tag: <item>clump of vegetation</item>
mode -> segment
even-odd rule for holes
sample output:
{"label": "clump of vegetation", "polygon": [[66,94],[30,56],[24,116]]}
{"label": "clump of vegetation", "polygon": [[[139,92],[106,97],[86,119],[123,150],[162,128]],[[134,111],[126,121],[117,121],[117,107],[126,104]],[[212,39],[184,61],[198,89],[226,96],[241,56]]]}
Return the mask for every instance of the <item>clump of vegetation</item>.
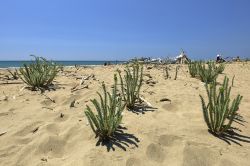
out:
{"label": "clump of vegetation", "polygon": [[225,67],[225,65],[223,64],[219,64],[219,66],[215,66],[217,65],[213,62],[202,63],[200,62],[193,62],[188,65],[189,72],[191,76],[191,77],[195,77],[199,78],[202,82],[209,83],[210,83],[217,78],[218,74],[220,74],[224,71]]}
{"label": "clump of vegetation", "polygon": [[202,104],[202,108],[204,119],[210,131],[214,134],[218,136],[222,135],[224,133],[230,129],[233,122],[237,114],[242,97],[243,96],[239,95],[230,103],[230,97],[231,87],[228,86],[228,81],[230,80],[226,77],[225,76],[224,81],[222,87],[219,88],[219,93],[217,92],[216,87],[216,83],[215,79],[210,85],[207,84],[205,85],[207,93],[208,99],[208,104],[206,105],[204,98],[200,95],[201,102]]}
{"label": "clump of vegetation", "polygon": [[91,128],[96,135],[97,136],[102,140],[107,140],[112,137],[112,136],[118,128],[121,123],[122,119],[122,113],[125,107],[125,104],[123,104],[121,99],[117,94],[117,78],[115,74],[114,78],[115,82],[114,87],[111,95],[108,91],[107,93],[106,87],[104,83],[102,85],[103,91],[103,95],[97,92],[100,98],[100,99],[99,103],[96,99],[90,101],[94,104],[97,114],[94,114],[94,113],[88,105],[86,110],[85,113],[89,122]]}
{"label": "clump of vegetation", "polygon": [[121,85],[121,89],[122,95],[128,109],[133,109],[137,100],[139,99],[140,90],[142,85],[143,77],[143,66],[139,65],[138,63],[134,63],[131,67],[132,67],[132,71],[128,65],[125,71],[124,80],[121,75],[121,71],[118,71],[120,79]]}
{"label": "clump of vegetation", "polygon": [[205,65],[206,64],[203,64],[199,63],[198,65],[199,77],[201,80],[203,82],[207,84],[211,83],[212,82],[217,79],[218,75],[218,73],[213,66],[212,63],[208,63],[207,67],[208,65],[207,69]]}
{"label": "clump of vegetation", "polygon": [[225,65],[223,64],[219,64],[218,68],[216,65],[215,70],[216,70],[218,74],[222,74],[225,68]]}
{"label": "clump of vegetation", "polygon": [[41,57],[38,57],[31,55],[36,59],[30,63],[32,64],[25,64],[19,69],[20,75],[18,72],[19,77],[23,80],[22,81],[32,88],[32,90],[42,89],[46,89],[49,85],[51,85],[59,70],[59,67],[55,64],[52,62],[47,61],[45,58]]}
{"label": "clump of vegetation", "polygon": [[192,78],[193,76],[193,78],[196,77],[197,77],[199,73],[198,72],[198,63],[196,62],[191,62],[193,63],[189,63],[188,66],[189,72]]}

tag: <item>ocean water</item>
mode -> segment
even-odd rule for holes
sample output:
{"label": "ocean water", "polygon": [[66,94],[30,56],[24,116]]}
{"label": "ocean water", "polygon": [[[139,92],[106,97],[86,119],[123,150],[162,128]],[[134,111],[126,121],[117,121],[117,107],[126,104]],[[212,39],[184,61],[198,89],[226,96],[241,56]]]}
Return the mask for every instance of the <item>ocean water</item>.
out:
{"label": "ocean water", "polygon": [[[125,62],[123,61],[52,61],[58,64],[66,66],[83,65],[104,65],[104,63],[108,63],[108,62],[112,64],[120,64]],[[32,62],[30,61],[0,61],[0,68],[18,67],[24,66],[23,65],[24,63],[28,64]]]}

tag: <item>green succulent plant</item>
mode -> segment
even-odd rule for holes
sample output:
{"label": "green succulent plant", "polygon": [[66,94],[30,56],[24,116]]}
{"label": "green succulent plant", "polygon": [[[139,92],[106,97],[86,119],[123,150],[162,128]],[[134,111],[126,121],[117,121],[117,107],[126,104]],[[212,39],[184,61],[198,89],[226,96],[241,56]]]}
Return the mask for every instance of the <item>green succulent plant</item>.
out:
{"label": "green succulent plant", "polygon": [[216,65],[215,70],[216,70],[218,74],[222,74],[225,68],[225,65],[221,63],[222,64],[219,64],[218,68]]}
{"label": "green succulent plant", "polygon": [[137,100],[139,99],[140,90],[142,85],[143,77],[143,66],[142,66],[137,63],[135,63],[131,65],[132,71],[127,65],[125,72],[124,78],[122,78],[120,69],[118,72],[120,79],[121,89],[122,95],[128,109],[133,109]]}
{"label": "green succulent plant", "polygon": [[218,73],[214,67],[212,63],[208,63],[207,68],[205,64],[199,63],[198,65],[198,69],[199,77],[201,80],[203,82],[207,84],[211,83],[212,82],[217,79],[218,75]]}
{"label": "green succulent plant", "polygon": [[198,71],[198,62],[193,62],[188,64],[189,74],[192,75],[190,76],[194,78],[195,77],[199,74]]}
{"label": "green succulent plant", "polygon": [[91,108],[87,105],[86,109],[85,114],[89,122],[91,128],[96,135],[97,136],[102,140],[107,140],[112,137],[114,133],[118,128],[122,121],[122,113],[125,107],[125,104],[123,104],[121,99],[117,94],[117,78],[115,74],[114,78],[115,82],[114,87],[111,95],[108,91],[107,93],[106,87],[104,83],[102,85],[103,91],[103,95],[97,92],[97,93],[100,98],[99,102],[95,99],[91,101],[95,107],[97,114],[94,113]]}
{"label": "green succulent plant", "polygon": [[19,77],[18,76],[18,72],[16,71],[13,72],[9,69],[6,70],[12,75],[13,79],[17,80]]}
{"label": "green succulent plant", "polygon": [[51,85],[59,70],[59,67],[55,64],[52,62],[47,61],[45,58],[41,57],[37,57],[33,55],[32,56],[36,59],[29,64],[24,64],[23,67],[20,68],[18,74],[22,81],[32,88],[32,90],[41,89],[45,89],[50,85]]}
{"label": "green succulent plant", "polygon": [[219,136],[231,128],[231,126],[237,114],[242,97],[241,95],[237,95],[237,96],[231,103],[230,101],[230,97],[231,87],[228,86],[228,81],[230,80],[226,77],[225,76],[223,83],[223,85],[219,88],[219,92],[217,92],[216,85],[216,81],[214,80],[210,85],[206,84],[205,85],[207,93],[208,100],[208,104],[206,104],[204,98],[200,95],[201,102],[204,119],[207,125],[207,126],[212,133]]}

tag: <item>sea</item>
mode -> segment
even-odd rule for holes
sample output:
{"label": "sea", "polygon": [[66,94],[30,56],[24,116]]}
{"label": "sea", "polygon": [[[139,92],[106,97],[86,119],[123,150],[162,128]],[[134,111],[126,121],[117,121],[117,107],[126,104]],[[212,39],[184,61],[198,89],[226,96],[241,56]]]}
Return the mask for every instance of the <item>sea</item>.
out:
{"label": "sea", "polygon": [[[69,66],[82,65],[82,66],[89,65],[104,65],[105,63],[108,64],[121,64],[125,62],[126,61],[53,61],[54,63],[65,66]],[[22,67],[24,63],[25,64],[29,64],[33,61],[0,61],[0,68],[9,68]]]}

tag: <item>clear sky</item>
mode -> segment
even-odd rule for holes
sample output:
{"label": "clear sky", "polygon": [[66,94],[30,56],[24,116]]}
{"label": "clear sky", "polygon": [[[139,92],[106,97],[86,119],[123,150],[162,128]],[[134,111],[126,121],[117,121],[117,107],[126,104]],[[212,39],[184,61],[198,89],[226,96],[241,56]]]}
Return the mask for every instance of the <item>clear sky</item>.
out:
{"label": "clear sky", "polygon": [[250,57],[250,0],[0,0],[0,60],[19,60],[30,59],[29,55],[32,54],[45,57],[56,60],[125,60],[130,58],[143,56],[160,57],[173,56],[178,55],[182,47],[191,58],[201,59],[202,58],[214,58],[219,53],[225,56],[233,56]]}

